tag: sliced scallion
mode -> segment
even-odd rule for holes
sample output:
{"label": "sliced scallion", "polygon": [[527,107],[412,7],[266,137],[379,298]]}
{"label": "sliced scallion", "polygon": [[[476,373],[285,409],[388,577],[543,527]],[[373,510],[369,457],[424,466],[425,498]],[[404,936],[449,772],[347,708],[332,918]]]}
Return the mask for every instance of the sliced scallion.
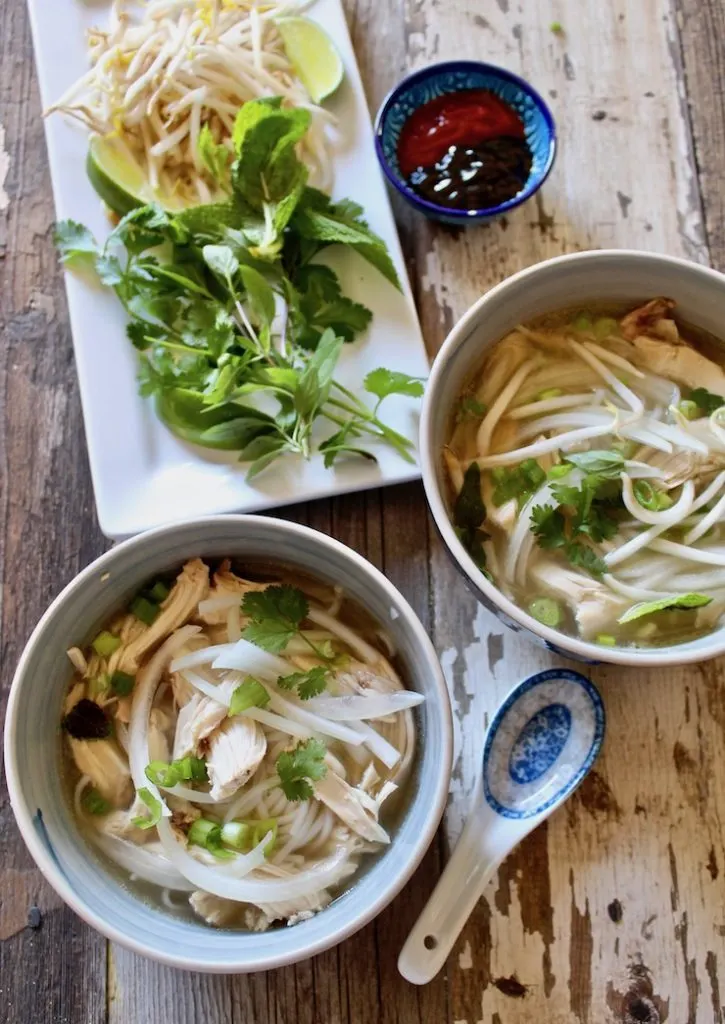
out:
{"label": "sliced scallion", "polygon": [[121,697],[128,696],[132,691],[135,684],[135,676],[129,674],[122,671],[114,671],[110,677],[110,686],[114,693]]}
{"label": "sliced scallion", "polygon": [[81,805],[86,812],[92,815],[102,815],[106,814],[110,811],[111,807],[110,803],[93,787],[89,787],[84,790],[81,799]]}
{"label": "sliced scallion", "polygon": [[252,707],[264,707],[270,700],[269,694],[263,685],[249,675],[234,691],[231,698],[228,715],[235,716]]}
{"label": "sliced scallion", "polygon": [[156,826],[161,817],[162,805],[160,801],[151,793],[149,789],[144,787],[137,791],[137,795],[148,809],[150,813],[150,817],[136,816],[132,818],[132,824],[144,831]]}
{"label": "sliced scallion", "polygon": [[160,613],[159,605],[142,595],[138,595],[132,602],[130,606],[130,610],[137,618],[149,626],[151,626]]}
{"label": "sliced scallion", "polygon": [[617,642],[614,636],[610,634],[601,633],[596,636],[596,643],[600,645],[605,646],[611,647],[615,646]]}
{"label": "sliced scallion", "polygon": [[168,597],[170,590],[168,586],[162,581],[158,579],[148,591],[148,597],[159,605]]}
{"label": "sliced scallion", "polygon": [[688,420],[695,420],[702,417],[702,413],[700,408],[696,402],[689,399],[685,399],[679,402],[677,407],[680,413]]}
{"label": "sliced scallion", "polygon": [[653,487],[650,482],[644,479],[634,481],[633,492],[636,499],[641,506],[646,509],[652,511],[660,511],[669,508],[673,503],[668,494]]}
{"label": "sliced scallion", "polygon": [[561,610],[559,605],[554,599],[547,597],[541,597],[533,600],[529,606],[529,611],[531,615],[541,623],[549,627],[554,628],[558,626],[561,620]]}
{"label": "sliced scallion", "polygon": [[121,639],[106,630],[102,630],[94,639],[91,645],[97,654],[102,657],[110,657],[121,645]]}

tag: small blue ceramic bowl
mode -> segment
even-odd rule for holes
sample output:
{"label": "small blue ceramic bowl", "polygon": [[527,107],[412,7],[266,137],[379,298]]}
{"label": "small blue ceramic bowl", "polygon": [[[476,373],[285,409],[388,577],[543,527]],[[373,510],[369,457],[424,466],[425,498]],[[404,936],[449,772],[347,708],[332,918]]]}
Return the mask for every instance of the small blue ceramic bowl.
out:
{"label": "small blue ceramic bowl", "polygon": [[[375,124],[375,138],[377,154],[385,175],[398,192],[415,208],[428,217],[459,226],[487,221],[525,202],[540,188],[552,168],[556,150],[556,133],[553,117],[545,101],[527,82],[505,69],[476,61],[449,61],[428,66],[403,79],[387,96],[378,113]],[[494,207],[465,210],[457,210],[431,203],[412,190],[406,183],[400,171],[397,153],[400,134],[405,123],[417,108],[441,95],[472,89],[490,90],[517,112],[524,124],[525,136],[533,157],[531,171],[525,186],[516,196]]]}

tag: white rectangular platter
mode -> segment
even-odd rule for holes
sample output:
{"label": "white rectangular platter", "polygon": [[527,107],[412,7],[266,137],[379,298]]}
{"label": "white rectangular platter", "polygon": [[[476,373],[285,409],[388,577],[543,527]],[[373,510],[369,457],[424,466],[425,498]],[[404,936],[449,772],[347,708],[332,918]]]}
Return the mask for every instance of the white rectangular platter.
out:
{"label": "white rectangular platter", "polygon": [[[181,518],[236,511],[247,512],[416,478],[419,470],[388,449],[377,449],[378,463],[350,459],[333,469],[325,469],[319,455],[306,462],[293,458],[281,459],[249,485],[235,454],[209,451],[190,446],[174,437],[156,416],[151,402],[137,395],[135,353],[125,336],[125,317],[114,293],[94,288],[68,272],[66,280],[70,318],[98,516],[102,532],[114,540]],[[386,189],[376,158],[370,118],[340,0],[318,0],[307,13],[325,27],[343,58],[346,79],[328,105],[338,118],[342,138],[336,151],[334,197],[349,196],[364,206],[369,224],[386,242],[404,285],[401,294],[355,254],[331,252],[330,262],[339,274],[345,291],[373,311],[373,321],[366,335],[345,349],[338,371],[340,381],[355,391],[369,371],[381,365],[423,378],[428,373],[428,363]],[[87,69],[86,30],[106,23],[110,4],[77,0],[28,0],[43,107],[54,101]],[[87,136],[84,130],[57,113],[44,122],[57,219],[71,218],[88,226],[100,240],[110,228],[85,172]],[[390,426],[413,439],[417,436],[417,401],[392,395],[384,404],[382,417]]]}

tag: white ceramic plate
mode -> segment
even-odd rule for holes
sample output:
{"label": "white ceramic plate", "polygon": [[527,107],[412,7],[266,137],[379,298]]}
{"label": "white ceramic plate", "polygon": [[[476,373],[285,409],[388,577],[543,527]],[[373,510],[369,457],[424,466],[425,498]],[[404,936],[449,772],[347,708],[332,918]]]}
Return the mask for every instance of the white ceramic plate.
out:
{"label": "white ceramic plate", "polygon": [[[191,446],[175,438],[156,417],[152,403],[137,396],[135,353],[124,335],[125,317],[114,294],[94,289],[69,273],[66,280],[71,325],[98,516],[102,532],[115,539],[182,518],[232,511],[251,511],[419,477],[419,470],[388,449],[378,448],[379,463],[350,460],[330,471],[317,456],[307,463],[285,457],[249,485],[234,453],[218,453]],[[343,135],[336,158],[334,195],[352,197],[364,206],[370,226],[386,241],[404,285],[402,295],[356,255],[331,251],[330,262],[341,276],[343,290],[372,309],[375,318],[367,335],[345,349],[338,373],[339,380],[356,391],[368,371],[382,365],[417,376],[427,376],[428,363],[387,195],[375,154],[371,123],[340,0],[318,0],[308,13],[323,25],[338,47],[345,66],[345,81],[329,105],[338,118]],[[88,27],[105,24],[110,4],[77,0],[28,0],[43,106],[57,99],[88,66],[85,36]],[[57,113],[44,122],[57,216],[83,222],[101,239],[109,230],[98,199],[85,175],[87,133]],[[383,420],[410,438],[417,438],[417,401],[393,396],[385,401]]]}

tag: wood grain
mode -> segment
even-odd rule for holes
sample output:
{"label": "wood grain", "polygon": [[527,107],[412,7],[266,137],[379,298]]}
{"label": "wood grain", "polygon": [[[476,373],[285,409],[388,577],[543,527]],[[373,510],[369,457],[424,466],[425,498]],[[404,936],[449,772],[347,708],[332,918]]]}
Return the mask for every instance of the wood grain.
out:
{"label": "wood grain", "polygon": [[[108,944],[79,921],[38,877],[15,827],[4,790],[0,807],[0,1000],[9,1022],[205,1024],[522,1024],[541,1019],[556,1024],[723,1023],[725,988],[725,849],[725,677],[717,664],[659,673],[595,672],[606,699],[609,729],[603,757],[573,800],[507,859],[457,944],[445,973],[422,991],[401,981],[395,969],[397,953],[461,828],[489,715],[512,683],[549,659],[505,630],[465,592],[428,522],[419,484],[286,509],[282,514],[334,535],[369,557],[408,597],[436,642],[455,704],[455,767],[445,828],[409,887],[384,914],[351,940],[311,961],[267,974],[219,979],[165,969]],[[449,327],[486,288],[519,268],[558,253],[589,247],[626,246],[664,251],[725,267],[722,180],[725,151],[723,7],[715,0],[620,0],[554,0],[547,6],[504,0],[485,5],[458,0],[345,0],[346,11],[372,109],[403,72],[432,60],[466,56],[503,64],[531,79],[553,105],[561,143],[556,167],[540,198],[493,225],[461,232],[424,223],[396,202],[396,215],[429,350],[434,355]],[[49,598],[105,545],[95,524],[63,289],[50,238],[53,212],[23,0],[0,4],[0,114],[10,161],[7,210],[0,212],[0,558],[2,586],[0,666],[4,696],[22,645]],[[564,34],[551,33],[551,21],[561,22]]]}

